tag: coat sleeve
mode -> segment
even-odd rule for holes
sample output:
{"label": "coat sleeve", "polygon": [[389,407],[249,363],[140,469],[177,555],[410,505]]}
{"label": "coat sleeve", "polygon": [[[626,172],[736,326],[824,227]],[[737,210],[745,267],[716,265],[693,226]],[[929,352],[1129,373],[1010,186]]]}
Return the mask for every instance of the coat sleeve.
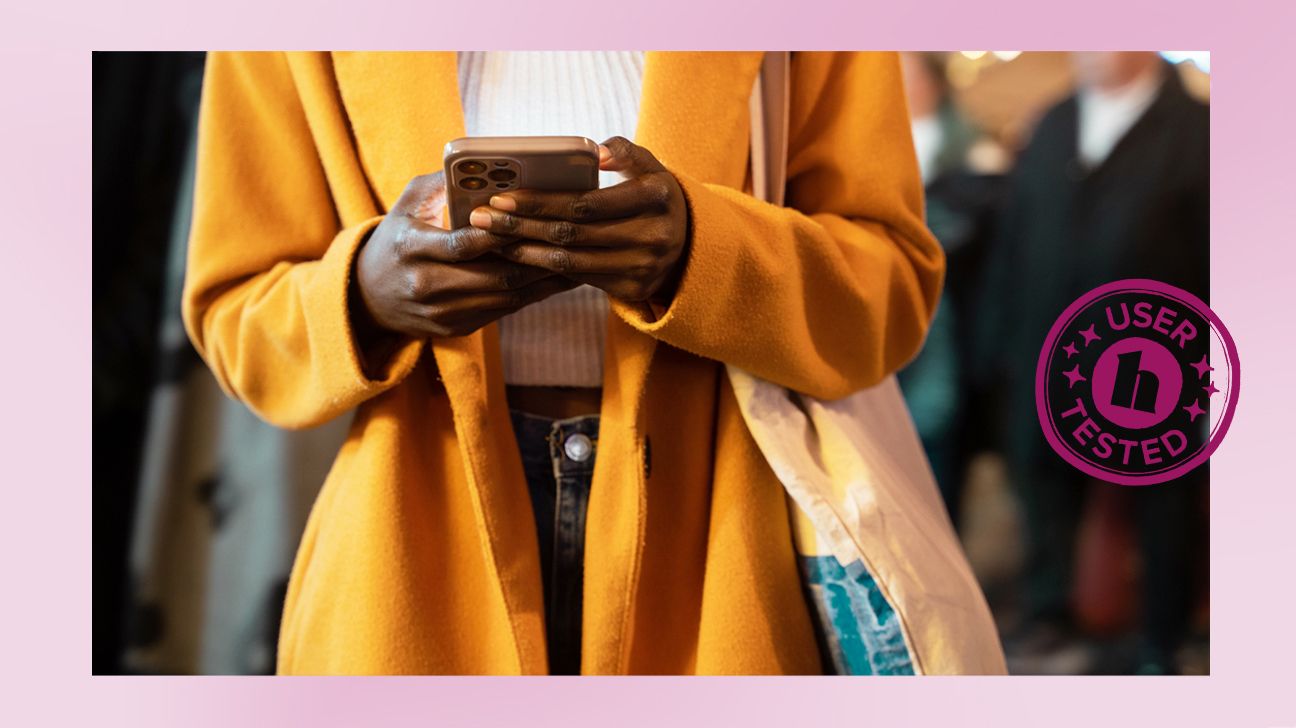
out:
{"label": "coat sleeve", "polygon": [[671,304],[658,316],[650,307],[614,302],[615,311],[632,326],[678,348],[742,368],[762,378],[818,398],[837,399],[874,384],[903,365],[919,350],[938,299],[944,272],[944,252],[924,225],[922,188],[912,143],[897,55],[890,53],[798,53],[792,54],[787,207],[779,208],[726,187],[677,174],[689,206],[691,230],[686,266]]}
{"label": "coat sleeve", "polygon": [[194,209],[182,312],[189,335],[223,388],[269,422],[291,428],[318,425],[396,385],[416,365],[423,343],[408,340],[376,371],[366,372],[352,332],[348,302],[353,256],[380,217],[342,228],[286,57],[278,53],[213,53],[208,58],[200,113]]}

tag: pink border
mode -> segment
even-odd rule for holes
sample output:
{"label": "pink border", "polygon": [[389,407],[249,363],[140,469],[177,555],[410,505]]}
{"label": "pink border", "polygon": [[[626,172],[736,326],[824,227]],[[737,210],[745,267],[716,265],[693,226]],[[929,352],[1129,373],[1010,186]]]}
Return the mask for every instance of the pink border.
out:
{"label": "pink border", "polygon": [[[1062,4],[1023,0],[938,0],[880,3],[839,0],[797,0],[794,4],[737,0],[666,0],[619,4],[593,0],[479,4],[376,0],[363,5],[325,0],[229,0],[219,3],[134,0],[130,4],[17,0],[6,4],[0,30],[0,205],[6,266],[0,292],[6,356],[0,357],[7,418],[0,419],[7,487],[0,542],[8,595],[0,603],[0,621],[7,629],[3,679],[6,724],[166,727],[407,725],[516,726],[855,725],[1133,726],[1296,727],[1296,631],[1290,628],[1296,581],[1285,577],[1296,549],[1296,493],[1282,455],[1292,451],[1290,415],[1296,408],[1290,373],[1296,350],[1289,313],[1296,282],[1296,245],[1291,245],[1292,97],[1288,63],[1296,4],[1179,2],[1174,5],[1107,0]],[[822,48],[1207,49],[1213,53],[1211,222],[1213,247],[1210,300],[1248,350],[1248,400],[1236,411],[1227,446],[1211,456],[1211,676],[1196,678],[1073,678],[763,679],[759,678],[518,680],[493,678],[368,679],[96,678],[89,676],[92,499],[91,478],[91,396],[90,51],[222,48],[424,48],[456,44],[456,29],[481,27],[492,21],[477,45],[496,48]]]}
{"label": "pink border", "polygon": [[[1037,413],[1043,434],[1055,452],[1071,465],[1100,480],[1128,486],[1147,486],[1166,482],[1189,472],[1208,460],[1221,443],[1231,424],[1240,392],[1240,364],[1234,340],[1218,316],[1196,296],[1184,290],[1162,282],[1148,279],[1124,279],[1099,286],[1072,302],[1055,321],[1046,337],[1038,359],[1035,385]],[[1182,300],[1208,320],[1224,345],[1229,364],[1230,387],[1225,408],[1205,447],[1188,460],[1169,469],[1145,475],[1134,475],[1109,472],[1076,455],[1058,435],[1047,406],[1047,369],[1057,347],[1059,336],[1066,325],[1092,302],[1112,293],[1146,291]]]}

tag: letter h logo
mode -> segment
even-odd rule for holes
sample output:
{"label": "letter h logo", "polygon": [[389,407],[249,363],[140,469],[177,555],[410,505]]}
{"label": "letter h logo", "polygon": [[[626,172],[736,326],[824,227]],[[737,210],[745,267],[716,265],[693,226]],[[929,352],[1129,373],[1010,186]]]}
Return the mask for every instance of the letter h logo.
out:
{"label": "letter h logo", "polygon": [[1142,351],[1132,351],[1118,355],[1118,369],[1111,397],[1111,405],[1151,413],[1155,412],[1160,381],[1154,372],[1139,369]]}

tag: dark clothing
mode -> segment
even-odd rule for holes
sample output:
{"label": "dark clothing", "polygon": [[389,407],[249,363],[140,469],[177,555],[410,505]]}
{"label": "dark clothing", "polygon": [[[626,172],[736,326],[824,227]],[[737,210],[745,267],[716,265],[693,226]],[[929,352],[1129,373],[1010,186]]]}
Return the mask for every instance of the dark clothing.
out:
{"label": "dark clothing", "polygon": [[[1131,514],[1131,524],[1137,535],[1135,543],[1143,562],[1138,600],[1142,607],[1140,634],[1143,649],[1167,663],[1189,629],[1195,587],[1207,578],[1194,572],[1208,552],[1208,532],[1201,513],[1203,489],[1208,481],[1208,463],[1175,481],[1154,486],[1121,489],[1117,495]],[[1010,474],[1022,499],[1028,537],[1025,590],[1022,594],[1026,623],[1044,622],[1072,628],[1072,596],[1074,585],[1076,542],[1080,518],[1085,512],[1086,500],[1094,487],[1118,487],[1094,481],[1057,457],[1034,463],[1013,462]]]}
{"label": "dark clothing", "polygon": [[598,415],[557,420],[512,410],[511,415],[535,516],[544,592],[546,637],[550,674],[577,675],[581,673],[581,625],[583,601],[583,564],[586,518],[593,475],[599,424]]}
{"label": "dark clothing", "polygon": [[1071,97],[1047,112],[1021,156],[1010,182],[1009,201],[988,269],[979,358],[994,365],[989,373],[1006,386],[1010,453],[1032,461],[1050,453],[1039,429],[1034,407],[1034,373],[1042,343],[1055,318],[1076,298],[1099,285],[1124,278],[1149,278],[1179,286],[1208,301],[1209,231],[1209,109],[1187,95],[1174,69],[1166,68],[1161,89],[1152,104],[1097,167],[1089,170],[1078,159],[1078,99]]}
{"label": "dark clothing", "polygon": [[979,174],[968,169],[967,154],[980,135],[947,102],[939,112],[942,140],[930,179],[925,186],[927,224],[944,249],[947,261],[947,274],[942,298],[921,352],[897,375],[952,522],[959,526],[964,469],[978,443],[977,433],[985,431],[981,398],[968,373],[968,361],[973,354],[974,310],[977,281],[981,275],[995,214],[1004,188],[1002,176]]}
{"label": "dark clothing", "polygon": [[[1209,110],[1187,95],[1174,69],[1165,68],[1163,84],[1151,105],[1099,165],[1087,169],[1078,158],[1079,104],[1074,96],[1045,114],[1011,177],[1009,201],[987,270],[978,342],[983,376],[1001,390],[1005,423],[1002,446],[1023,502],[1028,540],[1026,609],[1029,621],[1069,618],[1075,541],[1087,479],[1050,450],[1039,427],[1034,398],[1034,373],[1045,336],[1057,316],[1080,295],[1104,283],[1127,278],[1149,278],[1179,286],[1206,300],[1209,292]],[[1192,517],[1198,516],[1199,495],[1207,477],[1204,466],[1180,480],[1131,492],[1144,562],[1143,637],[1167,655],[1182,637],[1190,605]]]}
{"label": "dark clothing", "polygon": [[[109,52],[92,54],[92,233],[95,246],[92,265],[92,423],[96,444],[92,457],[93,483],[103,484],[94,503],[92,527],[92,672],[97,675],[132,672],[122,657],[129,650],[143,653],[162,644],[197,643],[197,634],[176,635],[190,622],[162,621],[163,608],[139,593],[139,574],[130,571],[132,544],[136,539],[138,485],[144,470],[146,437],[155,388],[180,380],[201,362],[187,341],[177,345],[161,335],[169,276],[167,262],[177,223],[188,219],[176,190],[183,185],[203,74],[204,53]],[[101,495],[111,486],[111,497]]]}

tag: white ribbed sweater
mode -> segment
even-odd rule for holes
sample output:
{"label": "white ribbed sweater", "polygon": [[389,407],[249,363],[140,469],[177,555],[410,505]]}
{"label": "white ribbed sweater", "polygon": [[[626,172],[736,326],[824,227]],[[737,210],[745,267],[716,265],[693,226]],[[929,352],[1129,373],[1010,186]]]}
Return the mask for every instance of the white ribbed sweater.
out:
{"label": "white ribbed sweater", "polygon": [[[634,138],[642,86],[643,53],[631,51],[586,51],[564,52],[511,51],[459,53],[459,85],[468,136],[533,135],[578,135],[601,141],[616,135]],[[602,382],[603,351],[608,304],[605,292],[587,285],[551,297],[500,319],[503,374],[507,384],[528,385],[600,387]],[[621,181],[617,173],[600,173],[600,184],[605,187]]]}

